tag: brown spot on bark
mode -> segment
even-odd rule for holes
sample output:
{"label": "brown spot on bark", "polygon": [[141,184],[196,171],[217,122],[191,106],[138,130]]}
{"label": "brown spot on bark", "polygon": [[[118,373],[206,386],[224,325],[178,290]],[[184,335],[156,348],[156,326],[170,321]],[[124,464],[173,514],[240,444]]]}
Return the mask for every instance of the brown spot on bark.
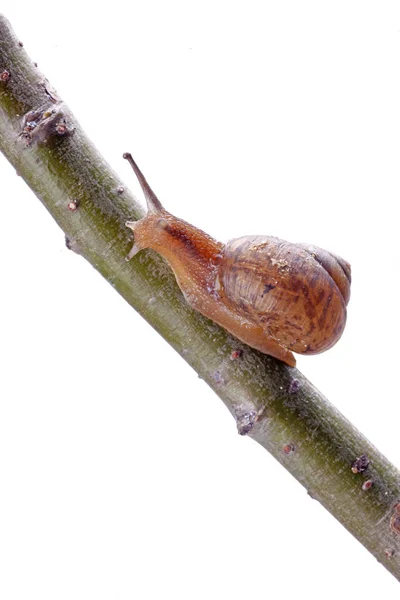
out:
{"label": "brown spot on bark", "polygon": [[74,212],[78,209],[79,205],[79,204],[78,200],[71,200],[67,205],[68,210],[72,212]]}
{"label": "brown spot on bark", "polygon": [[400,514],[396,512],[392,517],[390,523],[390,527],[393,532],[397,534],[400,534]]}
{"label": "brown spot on bark", "polygon": [[239,349],[235,350],[233,350],[230,356],[231,361],[232,360],[236,360],[242,357],[243,353],[243,350]]}
{"label": "brown spot on bark", "polygon": [[362,485],[362,490],[365,491],[370,490],[373,485],[373,481],[371,479],[367,479]]}
{"label": "brown spot on bark", "polygon": [[10,78],[10,73],[9,71],[5,69],[5,71],[4,69],[0,75],[0,81],[5,82],[7,82]]}
{"label": "brown spot on bark", "polygon": [[285,444],[282,449],[283,453],[286,455],[290,455],[294,453],[295,451],[295,447],[293,443],[288,443],[290,444]]}

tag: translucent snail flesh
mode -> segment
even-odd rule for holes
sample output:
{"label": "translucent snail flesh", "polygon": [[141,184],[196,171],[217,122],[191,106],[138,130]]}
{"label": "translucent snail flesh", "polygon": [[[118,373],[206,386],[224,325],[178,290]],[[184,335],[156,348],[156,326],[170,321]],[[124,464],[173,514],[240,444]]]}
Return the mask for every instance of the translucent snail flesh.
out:
{"label": "translucent snail flesh", "polygon": [[331,348],[342,335],[346,321],[346,308],[350,295],[351,270],[348,263],[336,255],[311,245],[290,243],[271,236],[245,236],[222,244],[197,228],[167,212],[153,192],[131,155],[127,153],[123,156],[129,161],[140,183],[147,201],[148,214],[136,222],[129,221],[125,224],[134,231],[135,243],[127,258],[131,258],[141,249],[152,248],[167,260],[187,301],[193,308],[220,325],[246,344],[266,354],[274,356],[291,366],[297,364],[292,352],[303,354],[316,354]]}

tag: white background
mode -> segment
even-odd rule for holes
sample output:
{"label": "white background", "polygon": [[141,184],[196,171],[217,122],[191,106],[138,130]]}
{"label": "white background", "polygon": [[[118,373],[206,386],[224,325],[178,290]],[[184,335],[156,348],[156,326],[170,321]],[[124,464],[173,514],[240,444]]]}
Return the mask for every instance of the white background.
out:
{"label": "white background", "polygon": [[[399,597],[398,583],[257,444],[237,435],[235,425],[222,403],[168,345],[82,259],[65,249],[62,232],[8,163],[0,156],[2,224],[0,432],[0,597],[6,599],[211,599],[276,598]],[[346,333],[333,350],[315,357],[298,357],[298,366],[380,450],[399,466],[400,385],[398,371],[399,309],[399,222],[396,210],[399,198],[400,8],[397,2],[245,1],[115,1],[107,5],[18,3],[5,0],[1,6],[31,56],[68,104],[105,157],[141,199],[142,195],[121,153],[131,151],[166,208],[222,240],[256,232],[313,243],[337,252],[353,263],[353,284]]]}

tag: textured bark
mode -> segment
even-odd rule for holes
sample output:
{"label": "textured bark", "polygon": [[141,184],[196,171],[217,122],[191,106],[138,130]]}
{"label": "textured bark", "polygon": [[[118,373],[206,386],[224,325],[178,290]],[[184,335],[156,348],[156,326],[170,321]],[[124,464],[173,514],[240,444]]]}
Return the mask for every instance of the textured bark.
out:
{"label": "textured bark", "polygon": [[0,149],[46,207],[66,235],[68,246],[89,261],[113,286],[181,355],[222,399],[236,420],[239,433],[249,435],[263,446],[330,512],[396,577],[400,580],[400,474],[297,370],[247,347],[194,311],[186,304],[170,270],[159,256],[145,250],[128,263],[124,260],[132,245],[132,239],[125,225],[126,220],[143,216],[143,211],[86,137],[73,115],[29,58],[4,18],[0,16]]}

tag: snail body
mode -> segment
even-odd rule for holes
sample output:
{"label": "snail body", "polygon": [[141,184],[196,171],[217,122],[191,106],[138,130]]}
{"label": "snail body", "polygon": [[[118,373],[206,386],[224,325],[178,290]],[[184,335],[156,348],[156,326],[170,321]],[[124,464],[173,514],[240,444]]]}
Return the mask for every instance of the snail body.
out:
{"label": "snail body", "polygon": [[140,249],[151,248],[163,256],[172,268],[178,283],[187,301],[193,308],[220,325],[239,339],[250,346],[294,366],[296,362],[292,352],[303,354],[316,354],[331,348],[342,335],[346,321],[346,307],[349,300],[351,276],[350,265],[340,257],[314,246],[287,242],[271,236],[245,236],[222,244],[204,232],[167,212],[152,191],[130,154],[125,154],[136,174],[146,197],[148,209],[147,215],[138,221],[125,223],[134,231],[135,243],[127,258],[132,258]]}

